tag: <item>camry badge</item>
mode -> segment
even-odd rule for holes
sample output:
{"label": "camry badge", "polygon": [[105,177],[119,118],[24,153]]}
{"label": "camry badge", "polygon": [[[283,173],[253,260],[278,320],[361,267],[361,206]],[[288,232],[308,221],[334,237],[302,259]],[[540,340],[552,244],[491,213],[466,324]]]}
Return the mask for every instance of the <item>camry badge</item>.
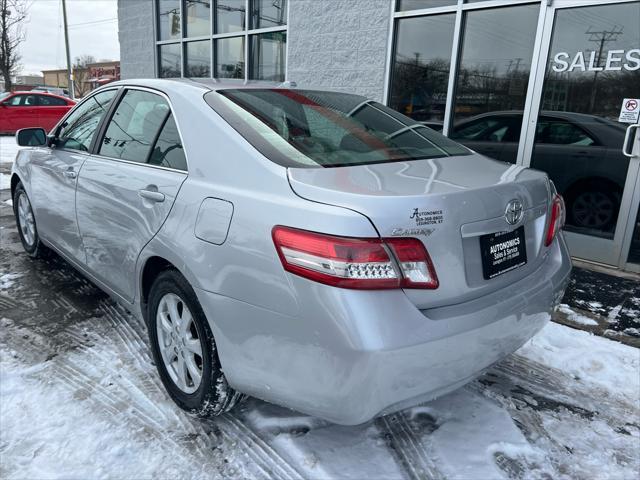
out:
{"label": "camry badge", "polygon": [[522,218],[524,209],[521,200],[514,199],[509,202],[506,207],[505,212],[505,218],[508,224],[513,225],[517,224]]}

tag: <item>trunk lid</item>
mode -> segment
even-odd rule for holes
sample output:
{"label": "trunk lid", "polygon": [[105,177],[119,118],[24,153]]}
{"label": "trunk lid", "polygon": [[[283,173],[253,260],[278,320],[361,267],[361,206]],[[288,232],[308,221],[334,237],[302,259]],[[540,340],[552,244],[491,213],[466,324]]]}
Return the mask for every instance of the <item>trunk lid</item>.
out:
{"label": "trunk lid", "polygon": [[[425,245],[434,263],[440,284],[437,290],[422,290],[406,289],[405,293],[417,307],[423,309],[463,302],[490,293],[516,281],[534,271],[542,262],[546,253],[543,243],[548,207],[551,196],[547,176],[542,172],[473,155],[334,168],[289,168],[290,185],[296,194],[308,200],[349,208],[367,216],[382,237],[406,236],[420,239]],[[524,226],[527,264],[488,280],[484,279],[479,236],[504,231],[510,231]],[[508,224],[505,217],[506,204],[515,199],[522,203],[524,211],[522,220],[514,225]]]}

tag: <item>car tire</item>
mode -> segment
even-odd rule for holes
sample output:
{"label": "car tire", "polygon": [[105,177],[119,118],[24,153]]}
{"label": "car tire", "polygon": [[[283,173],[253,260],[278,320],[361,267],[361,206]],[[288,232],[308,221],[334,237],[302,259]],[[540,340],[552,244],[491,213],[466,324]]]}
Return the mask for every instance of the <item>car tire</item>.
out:
{"label": "car tire", "polygon": [[41,241],[38,232],[30,200],[21,182],[18,182],[14,191],[13,200],[13,208],[18,232],[24,249],[32,258],[42,258],[48,253],[48,249]]}
{"label": "car tire", "polygon": [[[177,270],[167,269],[160,273],[154,281],[150,291],[146,318],[152,352],[161,380],[173,401],[182,409],[201,418],[215,416],[230,411],[244,396],[230,387],[222,371],[213,336],[205,315],[193,289],[186,280]],[[196,339],[200,345],[200,354],[193,352],[199,348],[195,344]],[[196,372],[200,373],[199,382],[197,377]]]}

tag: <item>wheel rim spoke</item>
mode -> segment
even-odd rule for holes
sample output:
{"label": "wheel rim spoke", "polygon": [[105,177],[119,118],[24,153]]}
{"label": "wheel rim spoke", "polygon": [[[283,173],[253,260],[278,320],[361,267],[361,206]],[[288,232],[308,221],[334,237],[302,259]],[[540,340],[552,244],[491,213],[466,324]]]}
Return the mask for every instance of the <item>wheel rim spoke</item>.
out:
{"label": "wheel rim spoke", "polygon": [[180,322],[180,335],[185,336],[191,325],[192,319],[192,317],[190,311],[186,308],[185,308],[183,304],[183,309],[182,316]]}
{"label": "wheel rim spoke", "polygon": [[186,343],[185,341],[185,346],[188,352],[195,354],[201,357],[202,357],[202,350],[200,341],[197,339],[190,338],[192,339],[187,339]]}
{"label": "wheel rim spoke", "polygon": [[185,361],[182,355],[178,355],[176,365],[176,372],[178,381],[178,385],[181,389],[186,390],[187,384],[187,371]]}

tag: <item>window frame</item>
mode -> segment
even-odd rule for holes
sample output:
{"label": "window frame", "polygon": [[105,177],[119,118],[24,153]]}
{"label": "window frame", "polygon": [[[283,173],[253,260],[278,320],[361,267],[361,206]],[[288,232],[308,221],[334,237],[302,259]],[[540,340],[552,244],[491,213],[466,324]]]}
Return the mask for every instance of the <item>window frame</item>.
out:
{"label": "window frame", "polygon": [[[187,152],[179,122],[172,103],[168,95],[163,91],[152,88],[133,85],[123,85],[117,94],[102,120],[89,152],[92,157],[144,167],[158,169],[175,172],[188,175],[189,167],[189,161]],[[108,126],[120,103],[125,94],[130,90],[134,90],[143,91],[157,95],[163,98],[167,103],[169,107],[169,113],[163,122],[162,126],[154,137],[151,149],[152,151],[165,124],[167,119],[171,114],[173,116],[184,153],[185,158],[186,170],[179,169],[155,165],[147,163],[150,157],[149,153],[144,163],[99,154],[99,146],[101,145],[107,130]]]}
{"label": "window frame", "polygon": [[[217,21],[216,16],[217,0],[211,0],[210,16],[209,20],[210,30],[209,35],[205,35],[189,37],[185,36],[186,19],[185,14],[185,0],[180,0],[180,14],[181,30],[179,39],[159,40],[160,29],[159,6],[159,0],[153,0],[154,40],[155,77],[160,79],[161,65],[160,46],[173,44],[180,46],[180,78],[185,78],[187,67],[186,45],[191,42],[207,40],[211,43],[209,64],[210,68],[210,76],[199,78],[221,79],[227,82],[234,82],[241,83],[253,80],[250,73],[253,69],[253,64],[251,44],[253,37],[264,33],[283,32],[285,40],[284,82],[288,79],[288,54],[289,48],[288,35],[289,13],[291,0],[287,0],[286,6],[285,25],[261,28],[253,28],[252,14],[254,0],[244,0],[245,12],[245,24],[243,30],[236,32],[216,33],[215,28]],[[217,40],[235,37],[244,37],[244,57],[243,78],[236,78],[218,77],[216,69],[217,65]]]}

